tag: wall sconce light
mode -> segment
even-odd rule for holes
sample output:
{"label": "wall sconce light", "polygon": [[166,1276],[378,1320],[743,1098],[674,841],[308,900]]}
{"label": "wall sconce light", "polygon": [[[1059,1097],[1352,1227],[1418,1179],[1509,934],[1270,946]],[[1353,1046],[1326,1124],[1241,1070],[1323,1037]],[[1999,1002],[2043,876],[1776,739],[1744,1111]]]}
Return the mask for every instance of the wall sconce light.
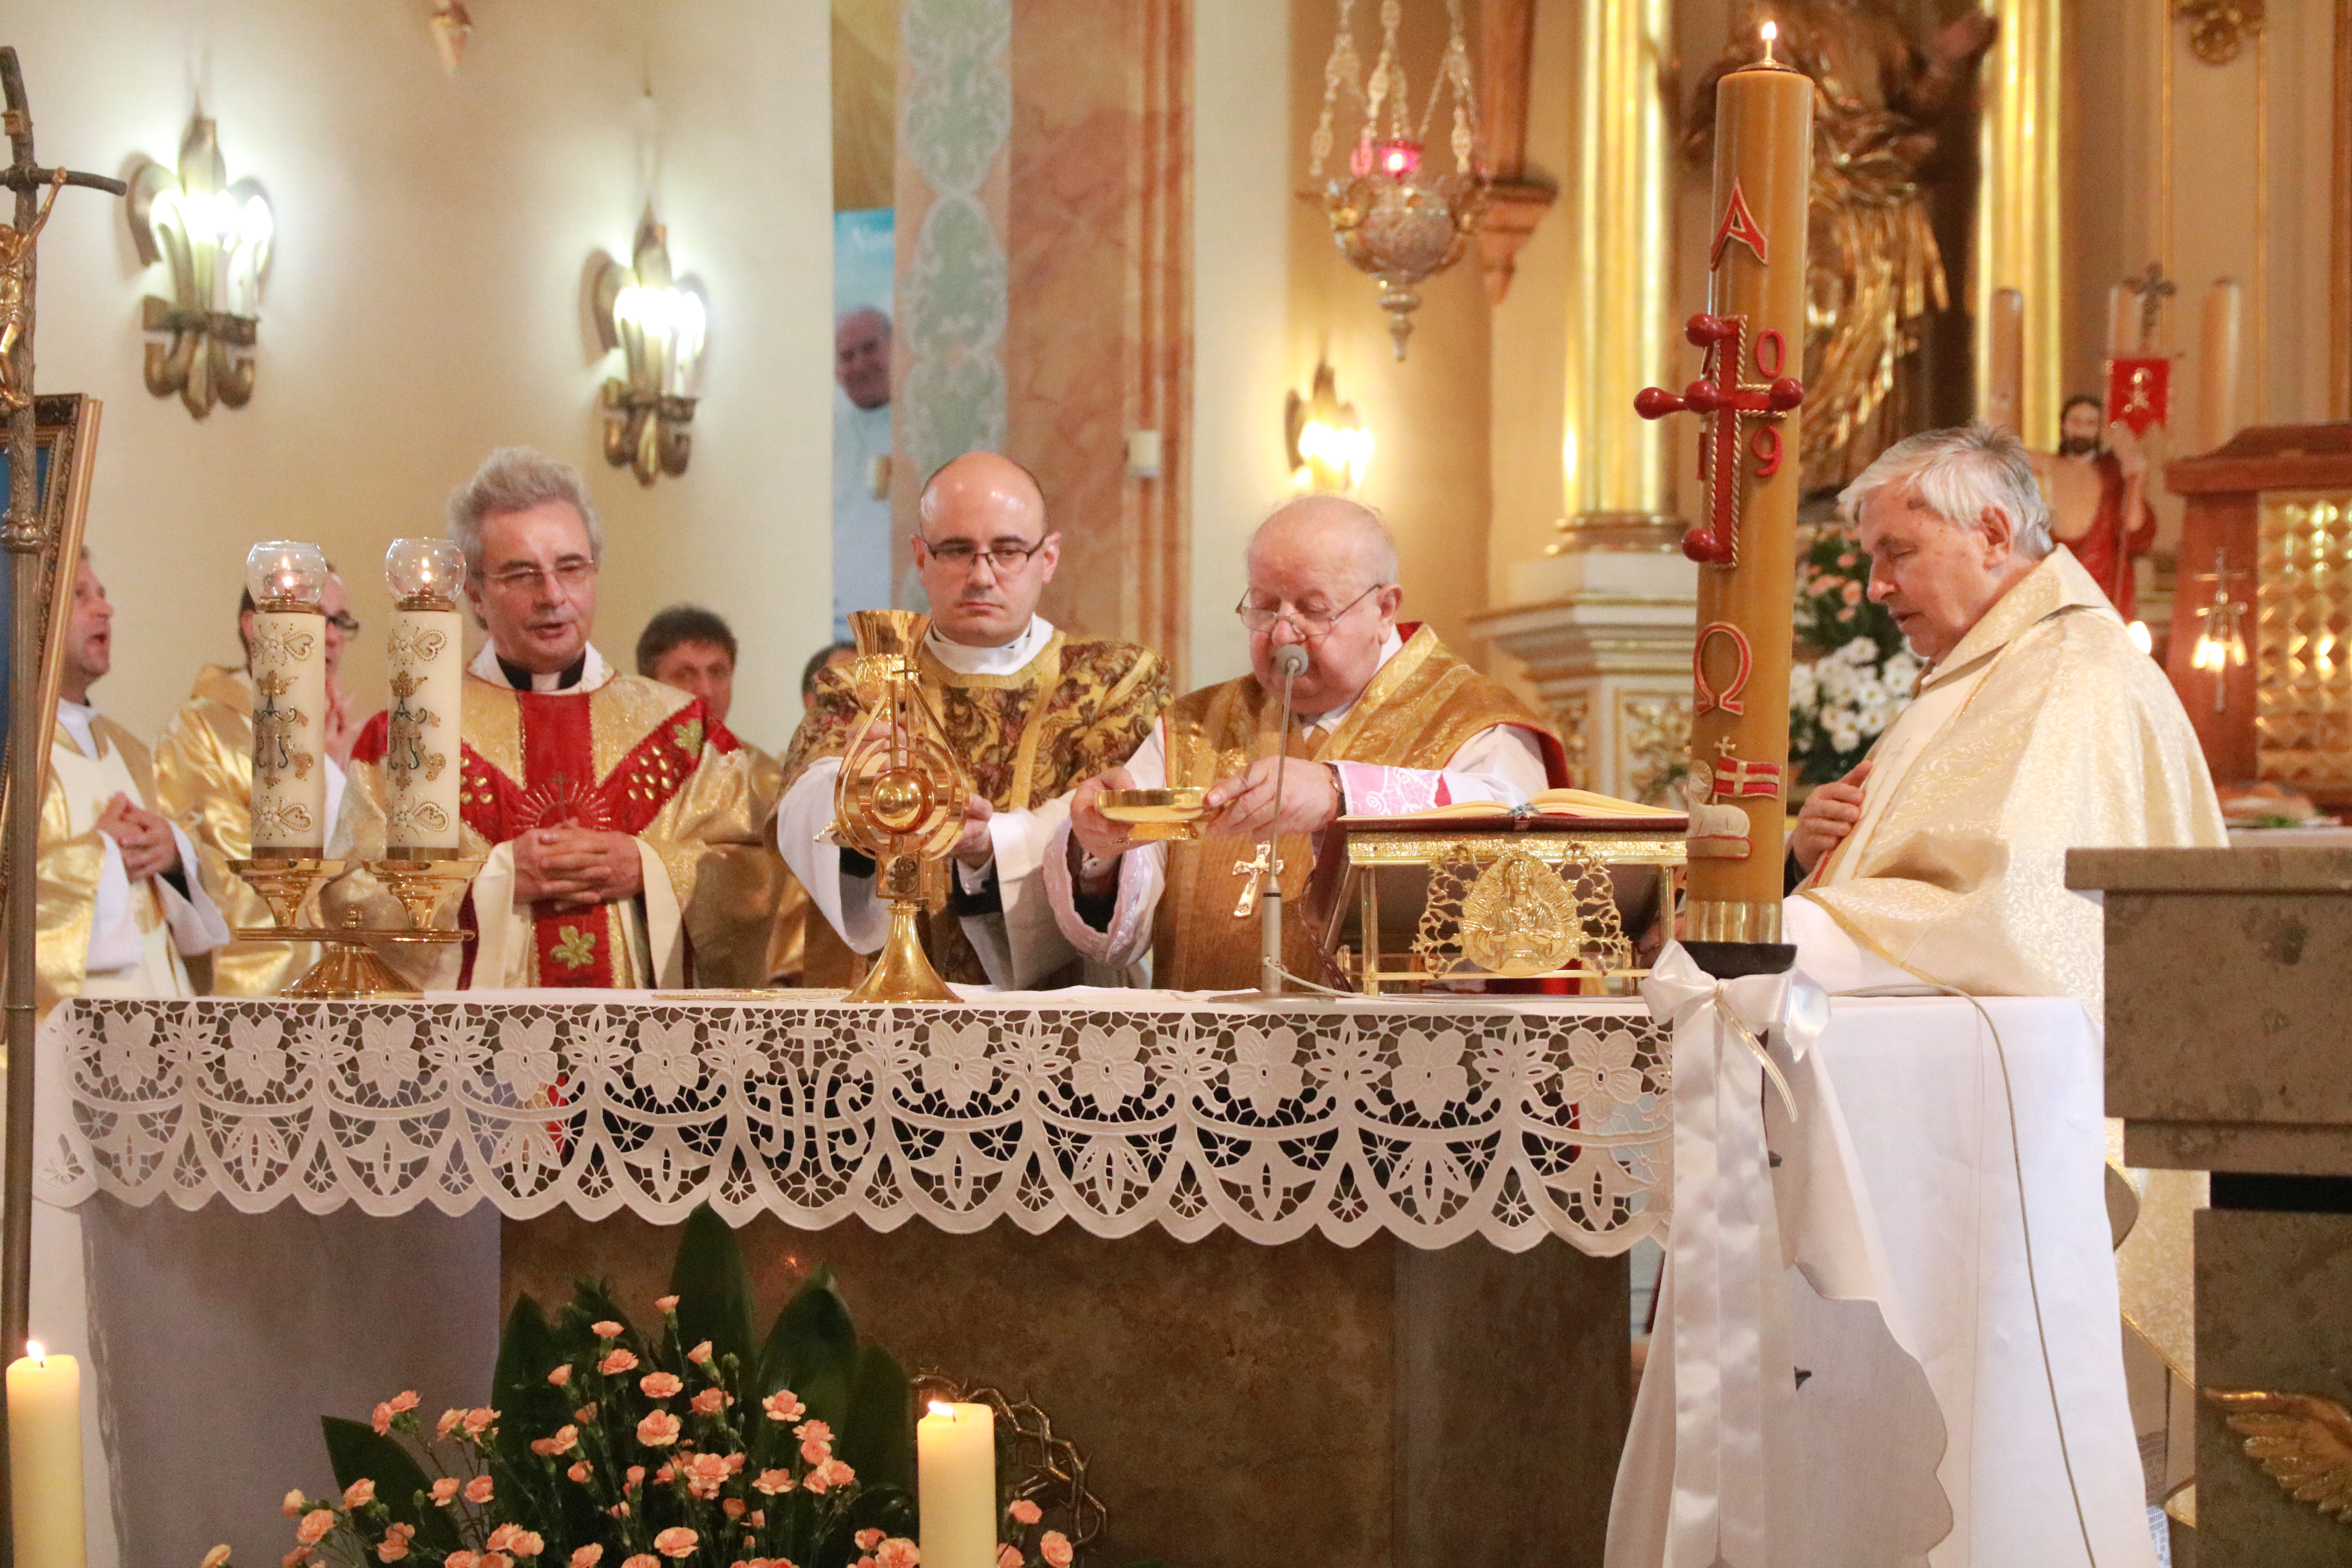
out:
{"label": "wall sconce light", "polygon": [[135,245],[144,263],[169,262],[172,295],[169,300],[150,295],[142,301],[144,331],[170,334],[170,342],[145,344],[144,380],[149,392],[161,398],[177,393],[194,418],[204,418],[216,401],[239,408],[248,402],[255,384],[258,304],[274,250],[274,220],[268,202],[254,179],[228,183],[214,121],[198,112],[183,140],[176,172],[142,158],[130,179],[126,208]]}
{"label": "wall sconce light", "polygon": [[1286,414],[1286,447],[1297,490],[1345,494],[1361,484],[1372,453],[1373,437],[1363,426],[1352,404],[1343,403],[1337,397],[1335,374],[1328,363],[1318,363],[1311,397],[1302,398],[1295,390],[1288,394]]}
{"label": "wall sconce light", "polygon": [[707,336],[707,311],[698,289],[674,280],[664,227],[655,222],[649,206],[638,231],[631,267],[605,258],[595,275],[593,315],[603,345],[625,353],[625,375],[604,383],[601,402],[607,411],[604,453],[614,467],[631,467],[644,485],[652,485],[658,471],[681,476],[688,468],[699,364]]}

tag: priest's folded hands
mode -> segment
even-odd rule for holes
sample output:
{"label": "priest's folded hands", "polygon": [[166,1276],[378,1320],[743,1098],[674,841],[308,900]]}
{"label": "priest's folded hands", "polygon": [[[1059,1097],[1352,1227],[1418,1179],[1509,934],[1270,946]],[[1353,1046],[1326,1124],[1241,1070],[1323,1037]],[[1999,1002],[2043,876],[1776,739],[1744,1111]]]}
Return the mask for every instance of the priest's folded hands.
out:
{"label": "priest's folded hands", "polygon": [[515,900],[520,903],[547,904],[558,910],[582,910],[635,897],[644,890],[643,867],[635,837],[623,833],[597,830],[568,823],[525,832],[512,840],[515,874]]}

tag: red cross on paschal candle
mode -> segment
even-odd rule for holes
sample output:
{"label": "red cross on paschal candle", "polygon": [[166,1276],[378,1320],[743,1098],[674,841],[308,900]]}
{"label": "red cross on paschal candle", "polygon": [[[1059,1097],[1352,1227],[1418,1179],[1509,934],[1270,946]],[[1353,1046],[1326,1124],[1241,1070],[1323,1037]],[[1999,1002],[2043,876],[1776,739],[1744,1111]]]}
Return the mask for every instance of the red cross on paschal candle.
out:
{"label": "red cross on paschal candle", "polygon": [[1688,319],[1686,340],[1704,350],[1703,374],[1678,395],[1657,387],[1645,388],[1634,399],[1635,412],[1647,420],[1686,410],[1709,417],[1702,435],[1699,477],[1710,493],[1709,523],[1687,531],[1683,542],[1684,554],[1696,563],[1729,567],[1737,565],[1738,523],[1746,476],[1742,455],[1753,456],[1757,479],[1770,478],[1784,460],[1783,444],[1778,425],[1759,423],[1749,432],[1746,422],[1772,420],[1801,405],[1804,388],[1798,378],[1784,374],[1788,347],[1780,331],[1767,330],[1753,349],[1757,382],[1741,380],[1748,323],[1746,317],[1700,313]]}

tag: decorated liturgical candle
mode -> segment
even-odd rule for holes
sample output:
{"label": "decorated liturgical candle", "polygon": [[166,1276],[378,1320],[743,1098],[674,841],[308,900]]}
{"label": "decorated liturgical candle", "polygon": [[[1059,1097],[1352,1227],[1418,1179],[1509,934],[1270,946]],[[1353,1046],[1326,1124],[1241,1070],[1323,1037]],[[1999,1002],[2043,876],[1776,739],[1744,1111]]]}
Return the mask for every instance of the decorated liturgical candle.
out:
{"label": "decorated liturgical candle", "polygon": [[454,857],[460,843],[459,722],[463,680],[462,625],[456,605],[466,566],[458,546],[444,540],[408,538],[394,541],[387,552],[384,574],[395,604],[387,648],[390,676],[388,749],[383,764],[387,788],[387,854],[394,859],[435,859]]}
{"label": "decorated liturgical candle", "polygon": [[1717,86],[1708,310],[1687,322],[1686,341],[1704,351],[1702,374],[1679,394],[1652,387],[1634,399],[1644,418],[1687,411],[1701,419],[1706,521],[1685,535],[1684,552],[1699,564],[1689,771],[1683,788],[1690,803],[1688,942],[1777,944],[1780,942],[1796,512],[1801,481],[1802,352],[1805,339],[1807,207],[1814,87],[1810,78],[1773,61],[1774,24],[1765,23],[1763,61],[1724,76]]}
{"label": "decorated liturgical candle", "polygon": [[920,1556],[924,1568],[994,1568],[997,1552],[997,1523],[994,1412],[988,1405],[932,1402],[918,1426]]}
{"label": "decorated liturgical candle", "polygon": [[251,842],[256,858],[319,857],[331,826],[324,821],[327,794],[324,724],[326,707],[325,619],[320,605],[330,568],[319,546],[293,542],[272,542],[256,545],[247,558],[247,580],[256,608],[247,658],[256,692]]}
{"label": "decorated liturgical candle", "polygon": [[70,1356],[45,1355],[37,1342],[27,1342],[26,1355],[9,1363],[5,1374],[11,1495],[15,1501],[13,1537],[16,1568],[84,1568],[85,1552],[79,1377],[77,1362]]}

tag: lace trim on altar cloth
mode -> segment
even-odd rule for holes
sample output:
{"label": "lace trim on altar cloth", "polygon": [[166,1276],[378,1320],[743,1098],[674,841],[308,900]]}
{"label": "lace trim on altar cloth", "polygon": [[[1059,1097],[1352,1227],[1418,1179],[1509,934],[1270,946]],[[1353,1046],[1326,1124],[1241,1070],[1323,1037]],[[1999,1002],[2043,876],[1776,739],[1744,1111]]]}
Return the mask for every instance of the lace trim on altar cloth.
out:
{"label": "lace trim on altar cloth", "polygon": [[1348,1246],[1384,1231],[1427,1248],[1477,1236],[1514,1252],[1557,1235],[1589,1254],[1612,1255],[1664,1229],[1671,1181],[1667,1039],[1637,1003],[1253,1005],[982,1005],[950,1010],[811,1005],[466,1002],[301,1005],[223,998],[187,1002],[73,998],[55,1009],[40,1037],[45,1110],[35,1157],[39,1194],[65,1205],[101,1192],[138,1205],[163,1198],[191,1209],[217,1197],[247,1213],[293,1202],[310,1212],[494,1208],[514,1218],[566,1207],[592,1219],[624,1210],[673,1223],[705,1200],[734,1224],[763,1212],[811,1229],[855,1216],[883,1231],[916,1219],[958,1233],[1005,1219],[1032,1233],[1067,1220],[1106,1237],[1156,1225],[1188,1241],[1223,1227],[1266,1245],[1317,1233]]}

